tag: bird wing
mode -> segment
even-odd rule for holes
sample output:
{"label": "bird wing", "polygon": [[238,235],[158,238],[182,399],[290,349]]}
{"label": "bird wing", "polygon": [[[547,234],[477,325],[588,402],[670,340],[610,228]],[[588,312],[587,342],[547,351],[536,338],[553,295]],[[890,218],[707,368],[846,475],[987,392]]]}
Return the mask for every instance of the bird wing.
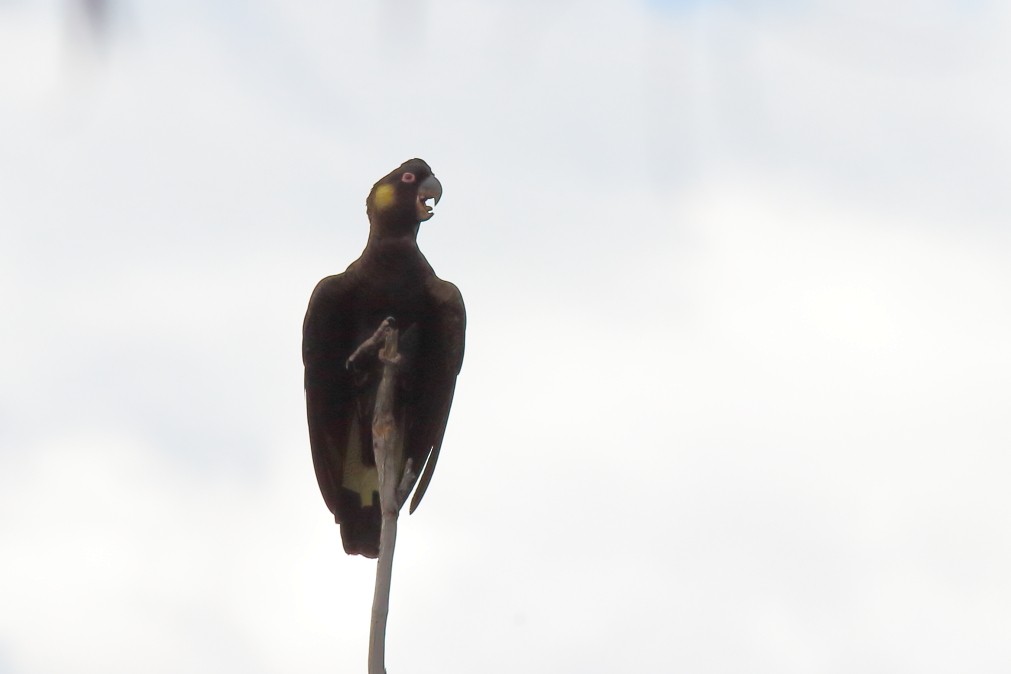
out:
{"label": "bird wing", "polygon": [[419,382],[421,389],[415,416],[407,441],[406,456],[412,459],[415,470],[424,469],[417,481],[410,507],[411,514],[417,508],[427,489],[436,465],[443,440],[454,395],[456,380],[463,362],[466,321],[465,309],[461,293],[456,286],[432,275],[426,282],[426,298],[429,306],[428,319],[432,323],[424,332],[418,360],[421,368]]}
{"label": "bird wing", "polygon": [[371,550],[355,550],[359,541],[378,540],[379,508],[371,499],[376,480],[367,427],[360,419],[361,404],[354,378],[357,374],[346,368],[346,360],[355,348],[353,305],[357,284],[355,275],[351,271],[325,278],[318,283],[310,299],[303,326],[303,360],[305,367],[305,389],[310,442],[317,481],[326,504],[342,527],[342,537],[348,552],[373,553]]}

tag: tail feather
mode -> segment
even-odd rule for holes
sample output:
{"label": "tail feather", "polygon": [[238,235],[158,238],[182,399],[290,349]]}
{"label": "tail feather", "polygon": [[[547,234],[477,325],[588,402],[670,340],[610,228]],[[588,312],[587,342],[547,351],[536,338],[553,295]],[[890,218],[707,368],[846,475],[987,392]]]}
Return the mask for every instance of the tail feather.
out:
{"label": "tail feather", "polygon": [[370,505],[362,506],[359,494],[347,489],[341,489],[341,497],[344,503],[341,509],[341,515],[337,520],[340,525],[342,541],[344,549],[347,554],[359,554],[369,558],[378,558],[381,526],[381,513],[377,493],[374,497]]}
{"label": "tail feather", "polygon": [[337,510],[336,520],[341,526],[341,533],[344,549],[349,554],[360,554],[374,559],[378,556],[381,525],[381,512],[378,491],[378,476],[372,453],[371,428],[354,415],[344,453],[340,492],[340,506]]}

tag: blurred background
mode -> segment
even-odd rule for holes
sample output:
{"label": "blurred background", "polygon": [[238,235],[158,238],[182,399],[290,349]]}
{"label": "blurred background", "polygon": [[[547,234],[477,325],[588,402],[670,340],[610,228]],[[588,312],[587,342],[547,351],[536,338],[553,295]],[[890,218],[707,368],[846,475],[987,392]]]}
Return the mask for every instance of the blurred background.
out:
{"label": "blurred background", "polygon": [[1006,186],[1011,165],[1011,9],[1001,1],[431,0],[206,3],[190,0],[0,0],[0,674],[364,672],[375,563],[345,556],[311,469],[301,384],[300,325],[313,284],[351,263],[366,243],[365,197],[374,181],[414,155],[428,160],[446,188],[435,218],[421,226],[420,245],[440,275],[461,287],[469,312],[467,355],[438,472],[419,512],[402,520],[395,562],[387,661],[390,672],[988,673],[1011,667],[1011,424],[1011,190]]}

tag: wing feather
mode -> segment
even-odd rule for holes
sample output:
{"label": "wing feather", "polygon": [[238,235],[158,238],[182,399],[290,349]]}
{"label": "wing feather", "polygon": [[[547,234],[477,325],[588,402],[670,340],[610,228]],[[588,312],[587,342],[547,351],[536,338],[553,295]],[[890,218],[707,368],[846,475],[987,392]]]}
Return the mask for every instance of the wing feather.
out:
{"label": "wing feather", "polygon": [[425,334],[420,360],[422,365],[421,380],[422,390],[417,412],[417,420],[408,443],[408,456],[413,458],[417,471],[424,467],[417,481],[410,507],[411,514],[418,507],[431,481],[441,448],[454,395],[457,376],[461,369],[464,353],[466,317],[462,296],[456,286],[433,276],[427,283],[426,291],[431,323]]}
{"label": "wing feather", "polygon": [[356,386],[355,373],[348,370],[345,364],[355,345],[354,299],[358,283],[354,274],[349,271],[322,279],[312,294],[303,325],[303,360],[305,367],[305,390],[310,441],[315,472],[324,501],[340,527],[345,552],[373,557],[377,556],[381,517],[379,507],[374,498],[376,478],[368,421],[362,422],[361,386]]}

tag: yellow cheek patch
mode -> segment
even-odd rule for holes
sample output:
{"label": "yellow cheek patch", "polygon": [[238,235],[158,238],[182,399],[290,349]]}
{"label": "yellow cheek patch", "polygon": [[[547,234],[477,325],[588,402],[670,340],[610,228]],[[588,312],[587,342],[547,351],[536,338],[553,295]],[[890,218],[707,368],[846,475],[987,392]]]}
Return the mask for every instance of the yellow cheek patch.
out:
{"label": "yellow cheek patch", "polygon": [[392,185],[384,184],[376,188],[374,195],[374,203],[378,211],[387,210],[395,202],[395,189]]}

